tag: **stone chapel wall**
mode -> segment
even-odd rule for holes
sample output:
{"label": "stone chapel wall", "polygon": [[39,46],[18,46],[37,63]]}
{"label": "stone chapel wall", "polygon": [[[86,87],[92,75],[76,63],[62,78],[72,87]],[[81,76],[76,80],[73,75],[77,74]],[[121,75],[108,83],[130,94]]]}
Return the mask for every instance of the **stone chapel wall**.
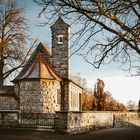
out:
{"label": "stone chapel wall", "polygon": [[38,113],[42,111],[42,105],[40,101],[42,99],[42,95],[40,93],[40,81],[21,81],[20,84],[20,107],[21,113]]}
{"label": "stone chapel wall", "polygon": [[41,80],[43,81],[24,81],[20,82],[20,109],[22,113],[54,113],[56,109],[58,111],[60,110],[60,106],[57,102],[57,93],[60,88],[60,83],[58,82],[45,81]]}
{"label": "stone chapel wall", "polygon": [[60,99],[61,101],[60,97],[61,99],[60,95],[61,97],[60,92],[60,82],[58,81],[53,82],[49,81],[43,81],[42,79],[41,84],[41,88],[40,86],[41,92],[42,95],[43,93],[43,103],[44,109],[43,107],[43,112],[48,113],[48,112],[51,113],[55,113],[55,111],[60,111],[60,103],[61,103]]}

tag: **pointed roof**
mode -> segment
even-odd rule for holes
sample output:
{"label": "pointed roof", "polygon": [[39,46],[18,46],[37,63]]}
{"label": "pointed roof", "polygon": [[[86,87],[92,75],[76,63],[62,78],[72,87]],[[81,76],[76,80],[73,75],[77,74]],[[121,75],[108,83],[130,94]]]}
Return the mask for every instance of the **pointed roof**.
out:
{"label": "pointed roof", "polygon": [[41,79],[57,80],[61,80],[56,74],[52,68],[50,66],[48,62],[47,64],[47,62],[41,53],[39,53],[36,57],[36,58],[25,73],[18,78],[19,80],[22,79],[34,78]]}
{"label": "pointed roof", "polygon": [[44,50],[47,55],[50,56],[52,55],[52,53],[49,49],[47,45],[45,45],[40,42],[37,47],[35,51],[42,50],[43,51]]}
{"label": "pointed roof", "polygon": [[33,78],[38,79],[42,79],[55,80],[59,80],[60,82],[61,78],[60,79],[58,75],[57,77],[57,75],[51,67],[49,63],[45,60],[44,56],[40,53],[38,53],[38,54],[31,65],[28,68],[25,73],[24,73],[17,78],[16,78],[17,80],[26,79],[33,79]]}
{"label": "pointed roof", "polygon": [[69,25],[63,21],[63,20],[60,16],[56,21],[51,27],[52,28],[56,26],[61,24],[67,26],[65,27],[70,27],[70,25]]}
{"label": "pointed roof", "polygon": [[51,58],[51,53],[48,48],[44,47],[42,43],[39,43],[39,44],[35,50],[26,64],[19,74],[13,81],[14,82],[18,80],[25,79],[42,79],[40,78],[51,80],[58,80],[60,81],[61,79],[52,68],[48,60],[46,60]]}

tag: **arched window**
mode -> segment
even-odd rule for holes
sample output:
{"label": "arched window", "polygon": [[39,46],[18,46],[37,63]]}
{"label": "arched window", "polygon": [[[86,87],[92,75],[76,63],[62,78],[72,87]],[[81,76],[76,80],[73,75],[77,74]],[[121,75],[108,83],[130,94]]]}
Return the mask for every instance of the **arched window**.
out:
{"label": "arched window", "polygon": [[64,36],[62,35],[58,35],[58,44],[63,44],[64,42]]}

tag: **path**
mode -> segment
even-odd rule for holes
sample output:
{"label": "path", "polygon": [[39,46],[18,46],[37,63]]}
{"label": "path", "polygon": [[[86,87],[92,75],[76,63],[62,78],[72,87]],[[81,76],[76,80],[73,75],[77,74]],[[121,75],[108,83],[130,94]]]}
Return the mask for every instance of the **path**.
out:
{"label": "path", "polygon": [[14,130],[0,130],[0,140],[140,140],[140,128],[114,128],[112,129],[107,129],[90,132],[82,134],[71,135],[67,134],[58,134],[50,132],[38,131],[32,131]]}

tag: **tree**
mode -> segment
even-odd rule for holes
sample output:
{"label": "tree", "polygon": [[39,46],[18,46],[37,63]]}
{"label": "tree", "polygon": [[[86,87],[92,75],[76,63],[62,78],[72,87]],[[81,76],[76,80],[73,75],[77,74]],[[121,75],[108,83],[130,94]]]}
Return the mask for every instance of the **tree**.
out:
{"label": "tree", "polygon": [[28,49],[24,47],[25,42],[28,37],[27,34],[28,34],[26,22],[27,22],[23,15],[23,9],[19,8],[15,0],[0,0],[0,85],[1,87],[4,83],[4,80],[12,73],[19,69],[20,68],[25,64],[27,56],[28,56],[31,49],[28,51],[25,50],[29,50]]}
{"label": "tree", "polygon": [[140,101],[139,99],[138,106],[138,110],[140,110]]}
{"label": "tree", "polygon": [[117,102],[112,96],[110,92],[108,90],[106,93],[106,110],[108,111],[112,111],[116,110]]}
{"label": "tree", "polygon": [[42,9],[39,14],[39,18],[43,14],[45,15],[47,22],[46,20],[45,24],[52,23],[56,17],[60,16],[69,20],[75,26],[80,25],[76,29],[72,36],[74,40],[72,45],[77,47],[74,53],[78,52],[80,50],[84,50],[79,53],[88,63],[92,64],[95,68],[99,68],[103,64],[107,64],[113,61],[118,62],[121,64],[126,64],[126,61],[129,65],[126,69],[132,70],[134,67],[140,75],[140,68],[138,64],[140,57],[140,0],[81,0],[34,0],[38,5],[42,7]]}
{"label": "tree", "polygon": [[99,111],[103,111],[101,110],[105,111],[106,109],[106,93],[104,91],[105,84],[104,83],[101,79],[97,79],[97,82],[94,86],[94,95],[97,105],[97,110]]}
{"label": "tree", "polygon": [[98,110],[96,108],[95,101],[95,97],[93,95],[92,91],[85,89],[84,88],[82,95],[82,110],[87,111],[92,111],[90,110],[94,111],[92,110]]}
{"label": "tree", "polygon": [[136,107],[136,105],[135,101],[129,100],[127,103],[127,109],[130,111],[135,111]]}
{"label": "tree", "polygon": [[71,79],[85,89],[87,89],[87,83],[86,79],[82,77],[80,72],[76,73],[75,75],[71,75],[70,78]]}
{"label": "tree", "polygon": [[118,111],[126,111],[127,110],[125,105],[123,103],[119,103],[118,101],[116,109]]}
{"label": "tree", "polygon": [[82,109],[83,110],[85,111],[96,110],[95,100],[95,96],[94,98],[92,90],[87,87],[87,83],[85,78],[82,78],[81,74],[78,72],[77,74],[72,76],[71,74],[71,79],[76,83],[80,85],[83,89],[81,101]]}
{"label": "tree", "polygon": [[110,92],[108,91],[105,92],[104,89],[105,85],[103,81],[101,79],[97,79],[97,82],[94,86],[94,92],[95,102],[93,102],[97,104],[97,110],[100,111],[126,111],[126,108],[124,104],[119,102],[118,101],[114,99]]}
{"label": "tree", "polygon": [[140,101],[139,99],[138,106],[138,112],[137,110],[138,114],[138,117],[140,117]]}

